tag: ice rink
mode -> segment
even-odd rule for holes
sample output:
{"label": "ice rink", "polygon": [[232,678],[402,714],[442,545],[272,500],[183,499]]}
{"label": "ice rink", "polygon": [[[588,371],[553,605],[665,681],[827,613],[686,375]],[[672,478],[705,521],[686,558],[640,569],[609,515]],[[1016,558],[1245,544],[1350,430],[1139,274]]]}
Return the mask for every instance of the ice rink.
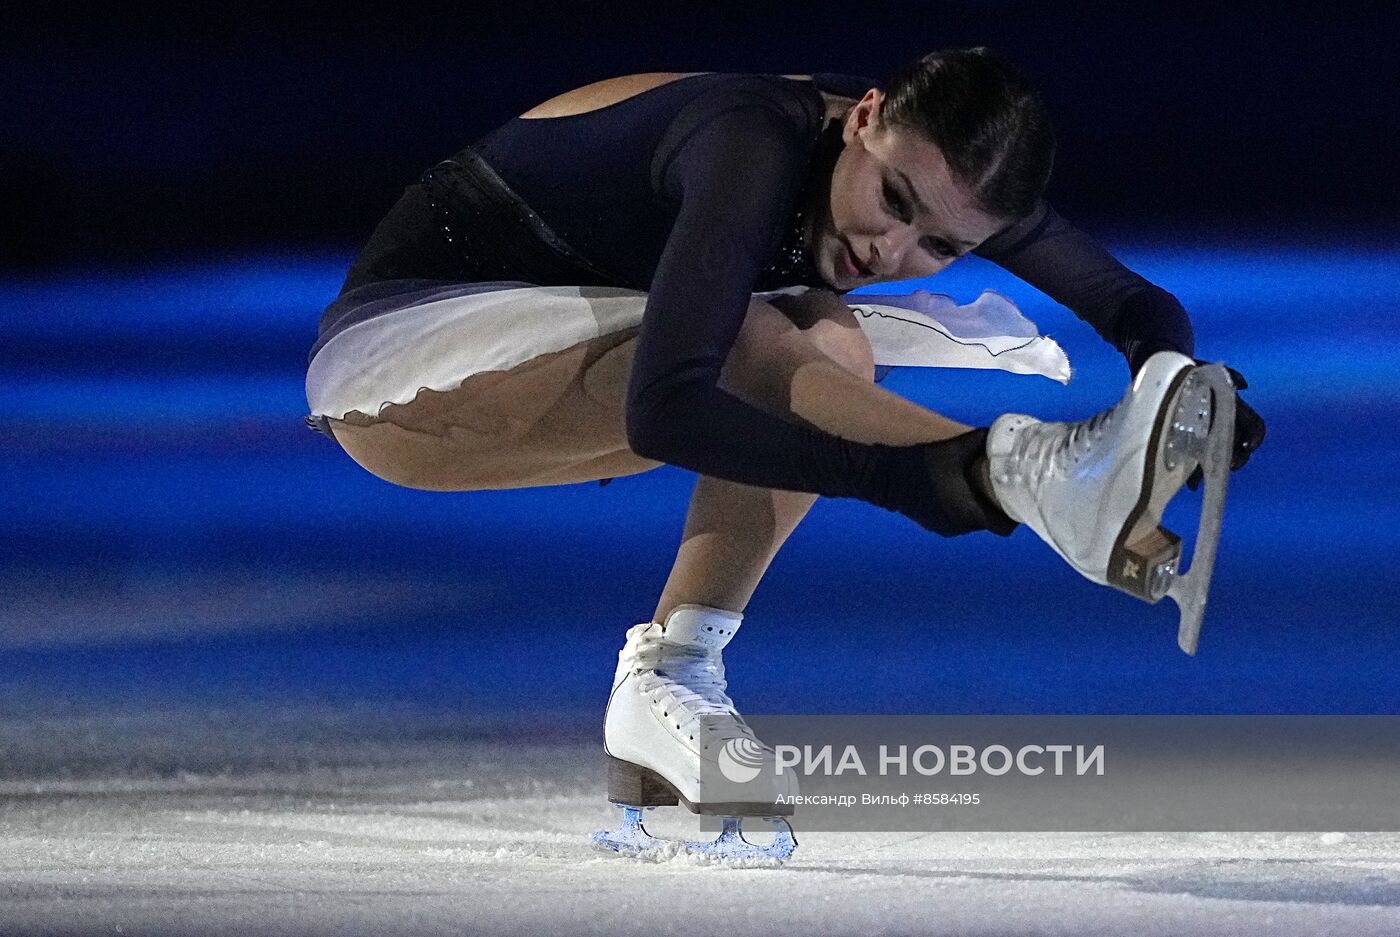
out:
{"label": "ice rink", "polygon": [[[600,802],[602,778],[596,744],[535,738],[507,725],[477,726],[464,714],[393,707],[252,709],[235,705],[187,712],[5,718],[6,777],[0,788],[0,917],[6,934],[334,935],[595,934],[1073,934],[1386,935],[1400,932],[1400,834],[1226,834],[800,833],[799,853],[780,869],[731,869],[686,856],[652,863],[594,853],[585,834],[612,819]],[[672,807],[654,828],[693,836],[695,822]]]}
{"label": "ice rink", "polygon": [[[266,935],[803,933],[1364,935],[1400,933],[1400,833],[1215,834],[806,833],[785,869],[721,869],[690,859],[639,863],[591,852],[586,835],[609,822],[598,741],[608,681],[625,628],[650,613],[678,539],[690,477],[670,468],[607,486],[450,495],[393,488],[361,471],[328,440],[302,428],[301,378],[318,308],[333,295],[346,258],[266,256],[23,281],[0,289],[0,356],[8,418],[0,427],[6,506],[0,521],[0,934]],[[1175,613],[1081,581],[1026,530],[1010,538],[931,539],[905,520],[856,503],[822,502],[780,556],[727,657],[733,697],[750,713],[1400,713],[1395,487],[1400,259],[1392,247],[1271,243],[1258,235],[1183,248],[1115,243],[1128,264],[1176,291],[1196,321],[1200,353],[1243,370],[1271,433],[1263,451],[1233,480],[1215,585],[1197,658],[1175,650]],[[1128,376],[1119,356],[1064,310],[988,266],[969,262],[925,285],[967,301],[985,286],[1004,290],[1064,346],[1078,372],[1070,385],[1000,374],[894,372],[886,386],[972,423],[1011,409],[1051,418],[1082,418],[1116,401]],[[673,809],[654,828],[693,833],[694,822]]]}

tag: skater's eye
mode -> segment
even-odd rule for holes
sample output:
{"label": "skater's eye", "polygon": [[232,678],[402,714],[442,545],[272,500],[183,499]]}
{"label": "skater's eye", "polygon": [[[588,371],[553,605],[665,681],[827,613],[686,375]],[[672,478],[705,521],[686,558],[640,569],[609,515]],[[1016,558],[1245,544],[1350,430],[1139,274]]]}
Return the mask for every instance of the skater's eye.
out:
{"label": "skater's eye", "polygon": [[907,205],[888,180],[886,178],[882,183],[883,192],[886,205],[892,215],[902,221],[911,220]]}
{"label": "skater's eye", "polygon": [[[881,183],[886,205],[891,214],[902,222],[907,223],[913,218],[907,203],[891,184],[887,178]],[[920,242],[925,251],[940,259],[956,258],[959,254],[947,241],[936,237],[929,237]]]}

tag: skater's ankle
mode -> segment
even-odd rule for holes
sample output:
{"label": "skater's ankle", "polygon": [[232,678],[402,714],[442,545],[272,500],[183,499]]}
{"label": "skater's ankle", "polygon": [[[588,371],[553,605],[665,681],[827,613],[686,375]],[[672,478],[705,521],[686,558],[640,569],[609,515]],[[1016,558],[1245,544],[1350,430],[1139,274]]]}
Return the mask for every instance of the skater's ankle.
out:
{"label": "skater's ankle", "polygon": [[[731,601],[726,602],[705,596],[703,601],[693,597],[678,598],[672,595],[663,595],[651,619],[652,624],[665,625],[676,612],[684,609],[693,614],[697,613],[707,616],[717,616],[724,619],[743,620],[743,603]],[[737,605],[737,610],[730,608]]]}
{"label": "skater's ankle", "polygon": [[894,507],[929,530],[948,537],[986,530],[1001,536],[1009,536],[1018,522],[1007,515],[991,491],[991,480],[985,470],[988,429],[974,429],[955,437],[911,447],[921,464],[917,468],[924,477],[909,479],[909,490],[914,495],[907,504]]}
{"label": "skater's ankle", "polygon": [[1020,523],[1017,519],[1006,513],[997,495],[991,478],[989,460],[983,451],[977,455],[965,473],[972,492],[981,502],[986,516],[986,529],[999,536],[1008,537]]}
{"label": "skater's ankle", "polygon": [[1000,502],[996,494],[991,478],[989,461],[984,453],[976,457],[969,473],[971,482],[976,492],[983,498],[991,504],[1001,508]]}

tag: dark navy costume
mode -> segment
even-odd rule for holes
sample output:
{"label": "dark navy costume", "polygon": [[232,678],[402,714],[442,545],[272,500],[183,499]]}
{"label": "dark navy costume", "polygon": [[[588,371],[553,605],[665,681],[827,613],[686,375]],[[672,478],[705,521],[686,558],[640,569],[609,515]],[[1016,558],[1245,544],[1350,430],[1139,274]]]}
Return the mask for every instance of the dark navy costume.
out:
{"label": "dark navy costume", "polygon": [[[902,513],[945,535],[981,528],[1006,533],[1015,526],[984,502],[949,508],[949,498],[968,502],[965,472],[980,448],[981,432],[944,443],[908,446],[861,445],[767,413],[719,389],[719,374],[743,322],[753,292],[801,284],[829,289],[801,244],[808,213],[828,195],[831,171],[843,145],[840,120],[826,121],[822,91],[857,99],[880,82],[853,76],[817,73],[810,82],[776,76],[711,73],[682,78],[601,109],[567,117],[510,120],[428,174],[393,207],[351,269],[341,296],[326,312],[314,353],[343,328],[392,305],[391,296],[443,282],[509,281],[539,285],[615,285],[648,292],[627,401],[628,440],[637,454],[714,476],[757,486],[856,497]],[[1176,299],[1119,264],[1100,246],[1044,204],[975,251],[1066,305],[1123,353],[1134,371],[1156,350],[1194,351],[1190,322]]]}

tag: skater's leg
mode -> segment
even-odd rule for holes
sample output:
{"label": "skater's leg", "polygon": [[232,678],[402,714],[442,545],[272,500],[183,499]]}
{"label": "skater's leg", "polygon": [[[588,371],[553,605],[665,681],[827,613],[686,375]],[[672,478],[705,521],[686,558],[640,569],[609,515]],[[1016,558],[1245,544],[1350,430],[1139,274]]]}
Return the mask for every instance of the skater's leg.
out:
{"label": "skater's leg", "polygon": [[[373,416],[354,412],[330,421],[335,438],[357,463],[380,478],[407,487],[458,491],[527,487],[588,481],[643,472],[659,464],[633,454],[627,444],[625,404],[636,330],[624,330],[532,359],[510,370],[474,374],[449,391],[422,390],[410,403],[389,405]],[[869,380],[868,347],[852,313],[834,294],[815,290],[800,297],[778,297],[775,304],[754,300],[724,374],[730,389],[756,404],[852,439],[896,445],[932,441],[964,433],[969,428],[878,387]]]}
{"label": "skater's leg", "polygon": [[407,487],[446,491],[489,490],[573,483],[634,474],[655,468],[659,463],[636,456],[627,445],[623,401],[614,387],[598,387],[599,380],[619,371],[624,388],[636,329],[606,335],[554,353],[540,355],[512,369],[474,374],[449,391],[423,390],[408,404],[386,406],[375,416],[353,413],[331,423],[334,437],[358,464],[382,479]]}
{"label": "skater's leg", "polygon": [[[731,743],[760,760],[772,753],[755,738],[727,695],[721,652],[740,625],[745,605],[779,548],[816,500],[812,494],[764,489],[702,476],[696,484],[680,548],[653,619],[630,630],[619,660],[604,722],[605,747],[609,757],[609,798],[634,807],[682,803],[696,812],[753,817],[787,815],[798,785],[793,773],[761,769],[746,787],[734,791],[714,764]],[[780,308],[762,303],[753,306],[721,374],[721,385],[731,393],[769,411],[857,441],[890,445],[940,441],[968,435],[969,428],[897,397],[874,384],[872,352],[853,313],[833,294],[809,294]],[[630,828],[594,838],[610,848],[625,848],[633,839]],[[780,831],[772,844],[776,854],[787,855],[796,843]]]}
{"label": "skater's leg", "polygon": [[[387,406],[373,417],[353,413],[332,424],[336,439],[359,464],[378,476],[400,485],[433,490],[478,490],[564,484],[634,474],[657,465],[633,454],[626,442],[625,403],[636,332],[632,330],[612,334],[533,359],[509,371],[475,374],[451,391],[423,391],[409,404]],[[970,428],[874,385],[870,346],[850,308],[830,291],[754,301],[720,378],[725,389],[761,408],[858,442],[905,446],[964,435]],[[657,609],[658,617],[679,603],[742,610],[774,556],[816,499],[811,494],[763,489],[702,476],[697,484],[678,557]]]}
{"label": "skater's leg", "polygon": [[[952,438],[970,428],[875,386],[870,346],[849,308],[833,294],[815,291],[796,298],[779,297],[780,315],[761,311],[749,316],[721,378],[727,389],[754,404],[857,442],[903,445]],[[741,612],[782,545],[815,502],[816,495],[759,488],[702,476],[694,488],[680,548],[652,620],[660,622],[678,605],[693,604]]]}
{"label": "skater's leg", "polygon": [[919,405],[873,383],[874,362],[869,343],[854,313],[839,297],[829,291],[815,290],[796,296],[777,296],[770,302],[755,301],[721,377],[731,390],[758,406],[858,442],[905,445],[942,440],[967,432],[971,427]]}

